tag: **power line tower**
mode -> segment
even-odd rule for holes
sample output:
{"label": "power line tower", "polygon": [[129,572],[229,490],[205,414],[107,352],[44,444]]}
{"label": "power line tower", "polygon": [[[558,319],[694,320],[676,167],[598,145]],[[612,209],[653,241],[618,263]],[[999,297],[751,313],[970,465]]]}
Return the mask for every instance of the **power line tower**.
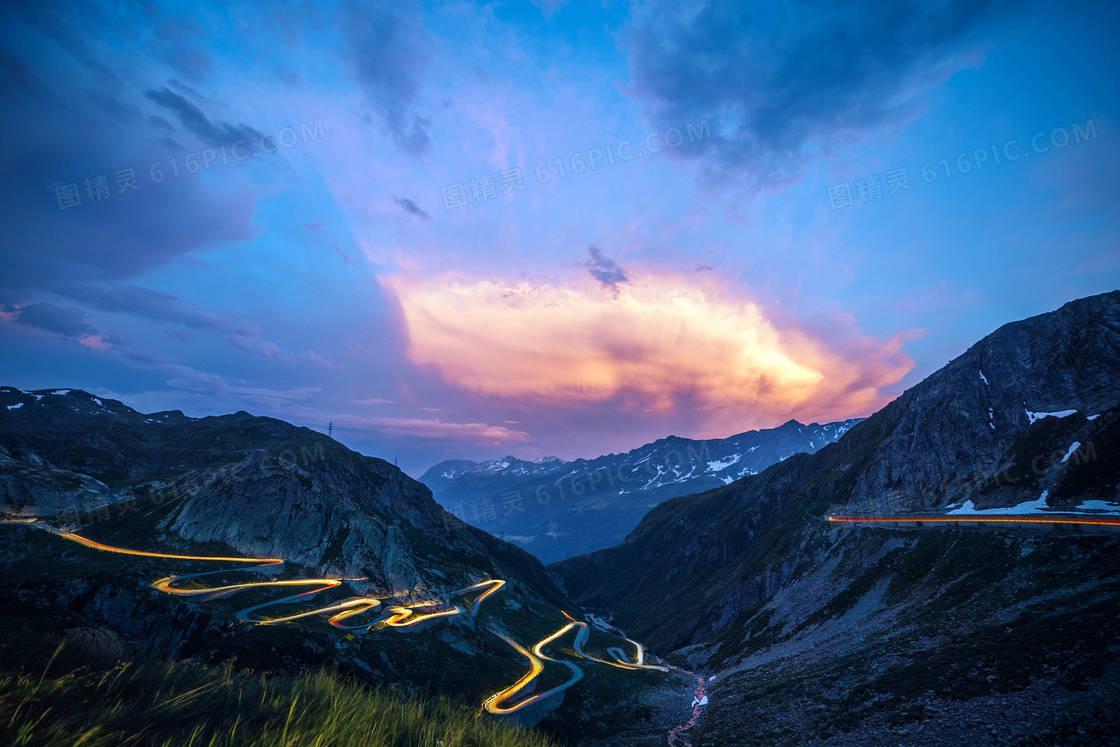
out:
{"label": "power line tower", "polygon": [[328,437],[331,437],[333,433],[333,420],[329,422],[328,429]]}

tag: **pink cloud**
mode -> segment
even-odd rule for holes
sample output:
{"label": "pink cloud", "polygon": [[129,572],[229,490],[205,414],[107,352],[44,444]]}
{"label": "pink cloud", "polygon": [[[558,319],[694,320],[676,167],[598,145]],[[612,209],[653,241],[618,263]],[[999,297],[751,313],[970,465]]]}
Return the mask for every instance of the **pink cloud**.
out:
{"label": "pink cloud", "polygon": [[453,385],[482,396],[559,407],[587,404],[621,403],[629,411],[663,415],[696,411],[704,431],[733,432],[747,423],[771,424],[782,419],[829,420],[869,413],[889,401],[884,389],[900,381],[914,364],[901,350],[909,332],[881,341],[859,335],[850,319],[839,316],[834,326],[843,328],[842,346],[830,342],[838,337],[769,316],[760,304],[731,290],[711,273],[637,274],[620,289],[605,289],[589,280],[550,284],[452,277],[421,279],[397,277],[390,283],[400,302],[409,336],[409,357],[418,365],[435,368]]}
{"label": "pink cloud", "polygon": [[105,339],[103,335],[97,335],[89,335],[79,338],[78,341],[83,346],[96,350],[109,350],[115,347]]}
{"label": "pink cloud", "polygon": [[485,423],[460,423],[444,422],[438,419],[392,418],[367,418],[350,415],[340,415],[333,418],[334,423],[338,426],[374,432],[389,436],[400,437],[414,437],[426,439],[458,441],[479,445],[502,445],[528,442],[532,439],[528,433],[509,429],[502,426],[492,426]]}

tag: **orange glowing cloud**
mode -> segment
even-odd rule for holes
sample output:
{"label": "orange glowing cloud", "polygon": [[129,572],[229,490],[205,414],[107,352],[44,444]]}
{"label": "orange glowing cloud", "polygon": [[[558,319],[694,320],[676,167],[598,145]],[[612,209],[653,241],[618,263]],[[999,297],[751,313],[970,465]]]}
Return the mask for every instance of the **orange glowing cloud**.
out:
{"label": "orange glowing cloud", "polygon": [[446,379],[463,388],[491,396],[537,399],[548,402],[603,402],[620,397],[636,409],[669,414],[684,407],[701,411],[703,421],[716,430],[785,417],[813,420],[865,414],[886,402],[879,389],[898,382],[914,363],[900,352],[902,335],[883,343],[861,339],[841,351],[792,325],[778,326],[756,302],[737,296],[721,284],[693,275],[636,275],[627,284],[608,289],[590,281],[540,285],[456,278],[416,279],[399,277],[390,281],[403,310],[413,363],[435,366]]}

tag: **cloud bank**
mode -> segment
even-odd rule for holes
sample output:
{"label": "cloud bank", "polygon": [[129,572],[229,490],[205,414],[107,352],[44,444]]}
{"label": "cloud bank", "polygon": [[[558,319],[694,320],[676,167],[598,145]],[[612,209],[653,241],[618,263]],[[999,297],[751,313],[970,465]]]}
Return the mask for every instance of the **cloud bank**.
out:
{"label": "cloud bank", "polygon": [[634,275],[626,286],[605,288],[586,280],[554,285],[443,277],[426,280],[398,278],[391,284],[402,306],[412,362],[437,369],[451,384],[487,397],[520,398],[562,408],[565,403],[624,403],[630,411],[671,414],[694,409],[711,429],[735,428],[746,422],[772,422],[780,418],[822,420],[865,414],[885,404],[883,389],[900,381],[914,363],[900,351],[904,335],[881,342],[848,333],[841,347],[795,325],[772,320],[758,303],[738,296],[717,282],[691,275]]}

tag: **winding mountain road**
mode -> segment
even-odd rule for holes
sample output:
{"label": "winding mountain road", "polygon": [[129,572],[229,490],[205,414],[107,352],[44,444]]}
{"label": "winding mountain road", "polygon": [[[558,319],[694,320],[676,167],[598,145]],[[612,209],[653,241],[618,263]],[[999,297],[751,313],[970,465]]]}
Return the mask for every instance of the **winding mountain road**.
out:
{"label": "winding mountain road", "polygon": [[[37,529],[99,551],[147,558],[236,564],[240,567],[170,576],[151,582],[152,588],[173,596],[194,597],[206,602],[251,589],[312,587],[307,590],[241,609],[234,614],[238,620],[255,625],[276,625],[328,614],[327,623],[340,630],[366,632],[383,627],[404,628],[441,618],[464,614],[476,616],[482,603],[506,585],[502,579],[487,579],[450,593],[449,599],[466,598],[478,593],[468,605],[445,605],[436,599],[407,606],[395,605],[382,609],[382,603],[392,597],[354,597],[292,614],[278,616],[261,616],[260,611],[277,606],[306,602],[324,591],[358,579],[311,578],[245,582],[215,586],[181,586],[186,582],[239,571],[274,572],[284,569],[285,559],[182,555],[136,550],[103,544],[35,520],[2,520],[0,524]],[[581,680],[585,674],[575,663],[551,657],[544,652],[546,648],[572,630],[578,630],[573,645],[576,655],[589,661],[625,669],[669,672],[668,666],[645,664],[644,648],[638,642],[622,637],[636,648],[635,661],[631,661],[619,646],[605,649],[613,660],[600,659],[583,650],[589,639],[589,626],[564,613],[570,622],[535,644],[531,652],[503,633],[487,626],[487,630],[500,638],[529,660],[530,671],[512,685],[487,698],[483,710],[495,715],[512,714],[564,691]],[[516,701],[516,697],[532,685],[544,670],[545,661],[569,668],[571,675],[566,681],[546,691]],[[347,624],[343,622],[365,614],[381,614],[357,624]]]}
{"label": "winding mountain road", "polygon": [[[578,630],[573,643],[573,649],[578,656],[589,661],[630,670],[649,670],[668,672],[670,667],[659,665],[644,665],[644,650],[642,645],[628,639],[637,648],[636,663],[632,663],[620,648],[612,647],[606,651],[616,660],[611,661],[594,657],[583,650],[589,638],[589,628],[587,623],[577,621],[565,611],[564,615],[570,622],[537,643],[530,652],[502,633],[491,628],[491,632],[501,638],[530,661],[530,671],[516,683],[492,696],[482,706],[488,712],[498,715],[510,714],[544,700],[565,690],[583,678],[583,671],[573,662],[553,658],[543,653],[546,647],[572,630]],[[573,674],[567,681],[544,692],[534,694],[509,706],[504,705],[532,683],[543,670],[543,661],[549,661],[567,666]]]}

